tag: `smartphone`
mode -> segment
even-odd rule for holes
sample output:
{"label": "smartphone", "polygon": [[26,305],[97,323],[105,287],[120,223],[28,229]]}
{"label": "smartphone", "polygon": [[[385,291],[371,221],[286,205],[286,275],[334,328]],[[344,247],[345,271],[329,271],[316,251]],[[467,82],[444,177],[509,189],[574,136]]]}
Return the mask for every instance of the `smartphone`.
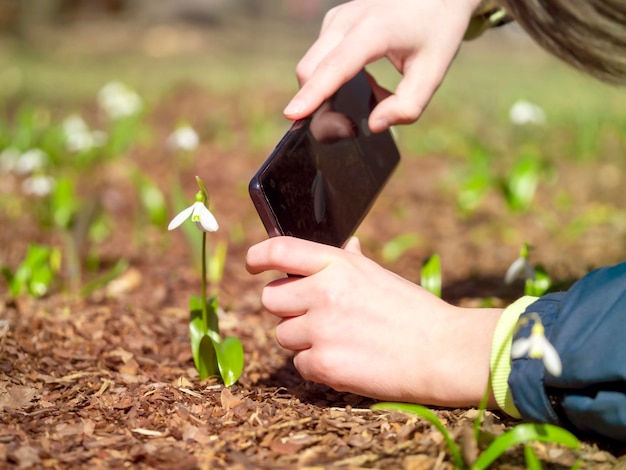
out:
{"label": "smartphone", "polygon": [[295,122],[251,180],[249,186],[250,196],[269,236],[288,235],[340,247],[352,236],[388,180],[401,158],[390,131],[374,134],[368,128],[368,118],[377,101],[363,71],[344,85],[309,117]]}

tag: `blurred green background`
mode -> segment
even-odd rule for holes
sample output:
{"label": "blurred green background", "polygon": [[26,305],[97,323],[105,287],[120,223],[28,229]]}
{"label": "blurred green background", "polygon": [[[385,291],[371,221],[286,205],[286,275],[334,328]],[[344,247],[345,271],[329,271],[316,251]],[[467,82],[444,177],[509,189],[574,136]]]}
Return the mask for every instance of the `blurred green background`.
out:
{"label": "blurred green background", "polygon": [[[296,88],[294,65],[316,37],[325,11],[338,2],[326,0],[241,0],[237,1],[215,0],[155,1],[143,0],[0,0],[0,101],[6,105],[27,102],[68,108],[91,98],[106,81],[117,80],[130,84],[153,104],[177,86],[193,84],[223,95],[237,97],[251,115],[261,114],[279,127],[283,125],[280,111]],[[419,135],[412,125],[399,130],[401,144],[408,153],[441,153],[464,156],[477,140],[503,154],[507,153],[510,141],[501,134],[510,131],[508,112],[514,102],[521,99],[536,103],[545,111],[552,136],[541,143],[545,155],[556,158],[612,158],[623,153],[626,122],[626,95],[623,91],[597,82],[561,64],[541,51],[515,26],[508,26],[464,45],[447,78],[421,122]],[[385,62],[370,67],[381,82],[392,86],[399,77]],[[267,132],[268,141],[259,144],[270,147],[277,134]]]}
{"label": "blurred green background", "polygon": [[[238,213],[235,204],[247,206],[246,182],[290,125],[281,111],[296,90],[295,65],[317,36],[325,12],[340,1],[323,0],[0,0],[0,150],[16,146],[21,153],[39,145],[53,157],[52,175],[80,181],[87,167],[128,155],[164,192],[170,202],[169,176],[190,171],[189,160],[203,166],[221,206],[234,199],[228,240],[236,244],[250,228],[260,226],[255,213]],[[463,45],[445,80],[419,123],[394,129],[404,162],[393,186],[381,197],[379,213],[391,214],[397,224],[382,232],[375,222],[363,226],[365,238],[381,240],[371,251],[397,236],[410,235],[394,247],[394,258],[418,245],[421,257],[435,251],[453,251],[459,239],[478,244],[503,243],[509,247],[494,263],[501,272],[525,240],[545,246],[542,259],[564,243],[573,243],[553,264],[574,258],[580,248],[571,241],[581,239],[581,246],[623,246],[626,239],[626,202],[620,193],[626,181],[626,94],[624,90],[598,82],[564,65],[538,48],[514,23]],[[99,130],[109,124],[98,111],[97,92],[110,81],[122,82],[137,92],[143,99],[142,122],[109,129],[109,146],[85,156],[82,169],[77,167],[75,156],[65,148],[59,130],[47,132],[75,113]],[[165,138],[181,118],[194,125],[203,144],[196,159],[178,158],[176,171],[166,158]],[[17,199],[8,178],[0,179],[5,211],[16,220],[25,202]],[[393,88],[400,76],[384,59],[368,67],[381,84]],[[624,255],[621,247],[610,252],[597,247],[571,272]],[[519,103],[533,114],[528,123],[515,122],[510,113]],[[216,162],[232,171],[222,182],[215,173]],[[601,240],[590,228],[604,226]],[[440,231],[450,238],[450,246],[442,245]],[[436,202],[430,213],[424,213],[427,202]],[[228,190],[221,196],[217,188],[220,181]],[[162,237],[163,222],[153,222]],[[468,256],[465,273],[474,269]],[[162,175],[153,161],[163,163]],[[449,229],[453,219],[459,228]]]}

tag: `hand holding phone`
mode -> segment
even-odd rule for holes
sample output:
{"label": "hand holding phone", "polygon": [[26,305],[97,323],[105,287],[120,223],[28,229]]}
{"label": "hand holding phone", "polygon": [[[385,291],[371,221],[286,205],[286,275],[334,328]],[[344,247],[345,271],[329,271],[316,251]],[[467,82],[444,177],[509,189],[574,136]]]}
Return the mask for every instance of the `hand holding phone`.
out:
{"label": "hand holding phone", "polygon": [[355,231],[369,210],[399,161],[399,154],[389,130],[375,135],[368,128],[368,117],[376,101],[363,71],[343,86],[310,116],[294,123],[252,179],[249,186],[250,195],[265,227],[270,236],[287,235],[341,247]]}

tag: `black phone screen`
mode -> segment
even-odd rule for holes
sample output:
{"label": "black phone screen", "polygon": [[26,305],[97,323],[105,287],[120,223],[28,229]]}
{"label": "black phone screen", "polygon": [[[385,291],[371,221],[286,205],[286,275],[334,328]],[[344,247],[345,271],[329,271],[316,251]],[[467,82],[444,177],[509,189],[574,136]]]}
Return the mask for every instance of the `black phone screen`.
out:
{"label": "black phone screen", "polygon": [[399,160],[399,155],[390,133],[371,134],[367,122],[369,114],[375,103],[371,88],[362,72],[343,86],[310,117],[294,124],[253,179],[250,186],[251,195],[256,205],[267,205],[265,217],[259,209],[268,233],[290,235],[340,247],[354,232],[368,211]]}

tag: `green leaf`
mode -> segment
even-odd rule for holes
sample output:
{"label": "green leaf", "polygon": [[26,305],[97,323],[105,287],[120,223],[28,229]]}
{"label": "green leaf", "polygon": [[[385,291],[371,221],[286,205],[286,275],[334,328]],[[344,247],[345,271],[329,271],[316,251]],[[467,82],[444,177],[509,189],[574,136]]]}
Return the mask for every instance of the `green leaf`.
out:
{"label": "green leaf", "polygon": [[534,267],[535,277],[534,279],[526,279],[525,286],[525,295],[527,295],[539,297],[545,294],[549,290],[552,285],[552,282],[544,267],[540,265]]}
{"label": "green leaf", "polygon": [[72,227],[73,220],[78,210],[78,198],[76,197],[75,184],[68,178],[59,178],[55,185],[51,200],[51,209],[56,226],[64,230],[68,230]]}
{"label": "green leaf", "polygon": [[523,423],[496,438],[492,443],[480,456],[472,466],[473,469],[485,469],[490,465],[502,454],[507,450],[516,445],[532,442],[547,442],[556,444],[560,444],[573,449],[578,449],[580,446],[578,439],[571,433],[557,426],[546,424]]}
{"label": "green leaf", "polygon": [[213,253],[208,262],[208,280],[214,287],[220,283],[223,276],[224,268],[228,249],[228,245],[224,240],[219,240],[215,246]]}
{"label": "green leaf", "polygon": [[219,371],[225,386],[229,387],[237,382],[243,370],[244,362],[244,354],[243,347],[239,339],[231,336],[226,338],[220,342],[213,341],[213,346],[215,349]]}
{"label": "green leaf", "polygon": [[56,273],[54,262],[55,262],[56,250],[44,245],[30,244],[25,257],[16,270],[15,273],[11,273],[9,269],[5,268],[5,276],[9,282],[9,286],[12,297],[16,297],[26,290],[32,297],[41,297],[47,293]]}
{"label": "green leaf", "polygon": [[518,161],[508,177],[505,186],[505,194],[508,205],[512,210],[519,211],[524,211],[528,209],[534,197],[535,192],[538,185],[541,169],[540,162],[537,155],[531,154],[518,160]]}
{"label": "green leaf", "polygon": [[526,464],[526,468],[529,470],[542,470],[542,466],[536,454],[533,449],[530,445],[526,444],[524,447],[525,458]]}
{"label": "green leaf", "polygon": [[[213,345],[213,342],[220,342],[217,320],[217,297],[214,296],[207,300],[207,322],[203,319],[202,304],[202,298],[192,294],[189,301],[190,321],[189,325],[190,331],[190,338],[191,348],[195,366],[200,374],[201,379],[207,377],[207,375],[203,376],[203,370],[212,372],[209,375],[218,375],[217,361]],[[205,337],[211,339],[211,350],[210,355],[206,350],[207,346],[202,346]]]}
{"label": "green leaf", "polygon": [[149,216],[150,222],[156,226],[162,226],[166,224],[167,220],[167,210],[164,195],[158,186],[148,177],[142,174],[138,174],[136,177],[136,182],[138,186],[140,198],[142,204]]}
{"label": "green leaf", "polygon": [[457,445],[451,437],[447,430],[436,415],[429,409],[421,405],[404,403],[386,402],[381,402],[371,406],[371,410],[399,411],[420,416],[432,424],[436,429],[440,431],[449,449],[455,464],[455,468],[460,469],[466,468],[465,464]]}
{"label": "green leaf", "polygon": [[382,256],[385,261],[390,263],[394,262],[408,250],[413,247],[419,245],[422,241],[421,237],[415,233],[405,233],[407,234],[402,234],[394,238],[385,244],[382,250]]}
{"label": "green leaf", "polygon": [[424,262],[421,272],[421,286],[436,296],[441,298],[442,292],[441,265],[440,257],[438,254],[434,254]]}
{"label": "green leaf", "polygon": [[190,320],[189,326],[190,330],[190,338],[191,348],[195,366],[198,371],[200,370],[200,344],[203,338],[206,334],[207,328],[202,316],[202,300],[199,296],[192,295],[189,302]]}
{"label": "green leaf", "polygon": [[194,359],[195,361],[197,356],[197,362],[196,366],[199,373],[200,381],[211,376],[216,376],[219,374],[219,370],[217,362],[216,352],[213,340],[208,335],[204,335],[201,339],[197,352],[198,353],[194,353]]}
{"label": "green leaf", "polygon": [[84,297],[88,296],[97,290],[105,286],[112,281],[119,277],[127,270],[129,265],[128,261],[120,258],[114,266],[102,275],[85,284],[80,290],[80,295]]}

